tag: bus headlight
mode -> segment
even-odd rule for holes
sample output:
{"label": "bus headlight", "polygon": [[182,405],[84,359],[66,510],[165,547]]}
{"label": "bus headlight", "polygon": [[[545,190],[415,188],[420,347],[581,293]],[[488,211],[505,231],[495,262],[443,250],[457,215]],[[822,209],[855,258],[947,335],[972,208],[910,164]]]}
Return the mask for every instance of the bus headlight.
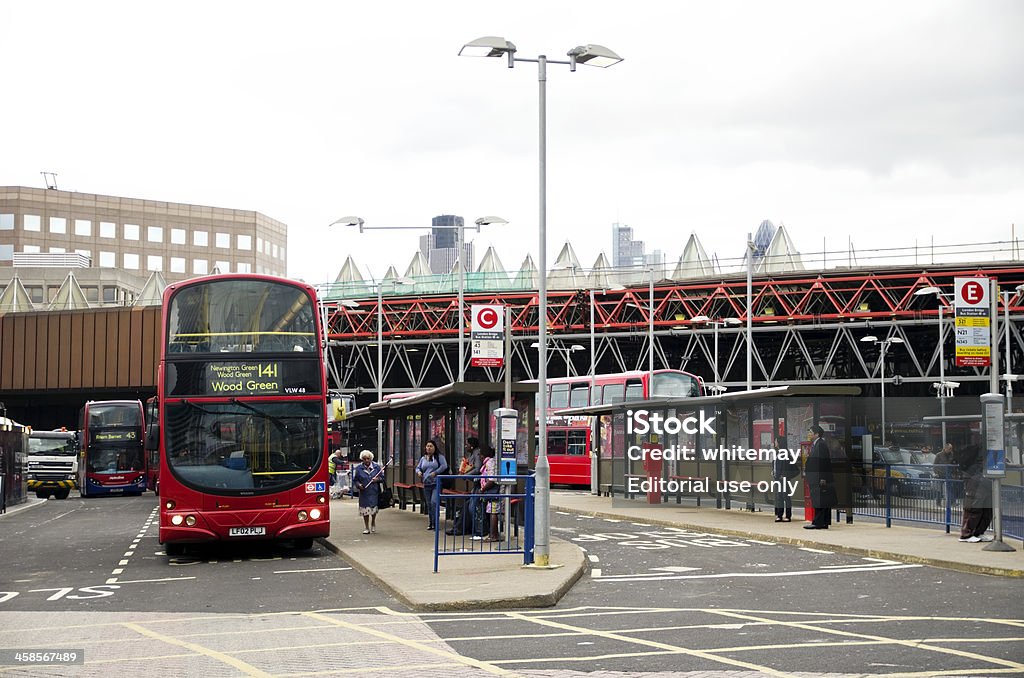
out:
{"label": "bus headlight", "polygon": [[175,515],[171,517],[171,523],[176,526],[180,526],[183,522],[184,518],[180,515]]}
{"label": "bus headlight", "polygon": [[165,508],[168,510],[172,510],[175,508],[176,504],[173,500],[169,500],[165,502]]}
{"label": "bus headlight", "polygon": [[322,494],[317,496],[317,502],[322,504],[326,503],[325,497]]}
{"label": "bus headlight", "polygon": [[185,524],[190,527],[195,525],[196,523],[196,518],[192,515],[188,515],[185,519]]}
{"label": "bus headlight", "polygon": [[321,517],[321,512],[319,508],[314,508],[310,510],[309,515],[311,519],[316,520]]}
{"label": "bus headlight", "polygon": [[308,519],[308,515],[306,511],[301,509],[298,513],[298,520],[301,522],[305,521]]}

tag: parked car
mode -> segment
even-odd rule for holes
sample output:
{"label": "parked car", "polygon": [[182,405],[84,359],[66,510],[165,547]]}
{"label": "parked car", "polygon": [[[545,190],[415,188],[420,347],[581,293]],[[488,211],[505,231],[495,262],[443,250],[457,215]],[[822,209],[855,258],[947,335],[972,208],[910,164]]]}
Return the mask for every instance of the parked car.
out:
{"label": "parked car", "polygon": [[886,467],[889,466],[889,476],[892,480],[892,491],[895,496],[906,497],[935,498],[941,490],[940,484],[933,478],[931,464],[923,461],[923,457],[916,451],[907,451],[883,447],[874,447],[871,473],[872,477],[872,492],[877,497],[884,496],[886,479]]}

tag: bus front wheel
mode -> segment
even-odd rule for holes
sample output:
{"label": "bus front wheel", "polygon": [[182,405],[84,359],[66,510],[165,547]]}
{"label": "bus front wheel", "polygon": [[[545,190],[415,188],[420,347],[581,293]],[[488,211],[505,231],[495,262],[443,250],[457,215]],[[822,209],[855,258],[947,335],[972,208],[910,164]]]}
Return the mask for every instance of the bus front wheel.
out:
{"label": "bus front wheel", "polygon": [[165,552],[167,556],[172,557],[180,556],[184,554],[185,548],[184,544],[178,543],[164,543]]}
{"label": "bus front wheel", "polygon": [[55,494],[56,499],[61,500],[67,499],[70,493],[70,489],[64,488],[56,491]]}

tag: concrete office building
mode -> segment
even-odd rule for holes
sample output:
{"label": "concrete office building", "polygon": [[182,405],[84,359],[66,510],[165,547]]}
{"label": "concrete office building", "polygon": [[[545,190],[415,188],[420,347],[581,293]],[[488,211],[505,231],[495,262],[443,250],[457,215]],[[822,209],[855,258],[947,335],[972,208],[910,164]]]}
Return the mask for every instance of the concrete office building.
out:
{"label": "concrete office building", "polygon": [[[420,251],[426,258],[432,274],[446,274],[450,272],[458,259],[457,236],[456,227],[464,226],[464,218],[456,215],[442,215],[432,218],[432,228],[431,233],[420,237]],[[474,260],[475,256],[473,243],[463,241],[463,251],[466,264],[465,271],[474,271]]]}
{"label": "concrete office building", "polygon": [[0,290],[17,275],[37,308],[46,308],[71,270],[91,305],[131,303],[149,276],[158,271],[168,283],[214,272],[242,272],[286,275],[287,226],[258,212],[48,189],[0,186]]}

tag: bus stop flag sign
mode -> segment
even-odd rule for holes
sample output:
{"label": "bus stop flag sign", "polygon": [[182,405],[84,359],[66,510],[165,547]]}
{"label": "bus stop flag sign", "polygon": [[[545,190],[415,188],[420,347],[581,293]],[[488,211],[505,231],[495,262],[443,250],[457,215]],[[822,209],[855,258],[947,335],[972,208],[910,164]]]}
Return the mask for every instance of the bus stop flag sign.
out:
{"label": "bus stop flag sign", "polygon": [[471,357],[470,366],[475,367],[502,367],[504,358],[504,307],[500,305],[471,305]]}
{"label": "bus stop flag sign", "polygon": [[990,343],[989,292],[990,286],[988,277],[956,277],[954,288],[956,367],[986,367],[991,365]]}

